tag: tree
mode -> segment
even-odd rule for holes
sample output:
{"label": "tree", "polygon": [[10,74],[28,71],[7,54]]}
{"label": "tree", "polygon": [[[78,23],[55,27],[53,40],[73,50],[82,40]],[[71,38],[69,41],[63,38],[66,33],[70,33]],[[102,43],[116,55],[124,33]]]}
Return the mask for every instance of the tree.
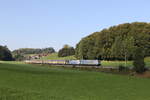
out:
{"label": "tree", "polygon": [[0,46],[0,60],[9,61],[13,60],[13,58],[11,52],[7,47],[8,46]]}
{"label": "tree", "polygon": [[66,45],[61,49],[60,49],[58,53],[58,57],[64,57],[68,56],[75,55],[75,50],[72,46],[71,48],[68,44],[66,47]]}
{"label": "tree", "polygon": [[145,68],[144,57],[144,53],[143,48],[139,47],[136,47],[134,54],[134,58],[133,56],[134,60],[133,65],[134,65],[134,69],[137,73],[141,73],[145,72]]}
{"label": "tree", "polygon": [[55,52],[54,48],[50,47],[49,48],[45,48],[41,49],[41,53],[48,53],[46,54],[54,53]]}
{"label": "tree", "polygon": [[75,53],[77,58],[80,59],[87,59],[87,55],[88,49],[87,41],[83,38],[81,43],[80,41],[79,44],[78,43],[75,51],[77,52]]}
{"label": "tree", "polygon": [[69,48],[71,47],[67,44],[66,44],[62,47],[65,48]]}
{"label": "tree", "polygon": [[134,38],[132,37],[128,37],[130,36],[126,37],[122,43],[124,44],[120,44],[123,46],[122,50],[123,48],[122,52],[123,51],[125,63],[125,67],[126,67],[128,59],[131,58],[132,58],[133,52],[135,47],[134,44]]}
{"label": "tree", "polygon": [[115,60],[120,57],[122,56],[122,50],[121,49],[123,48],[122,45],[123,47],[122,43],[123,45],[121,37],[117,37],[115,40],[114,44],[112,46],[111,50],[111,54],[114,59]]}

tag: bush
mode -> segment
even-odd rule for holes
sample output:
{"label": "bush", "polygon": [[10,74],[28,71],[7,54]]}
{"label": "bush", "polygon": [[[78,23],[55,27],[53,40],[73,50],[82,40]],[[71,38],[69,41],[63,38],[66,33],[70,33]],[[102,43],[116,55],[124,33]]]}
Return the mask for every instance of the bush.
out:
{"label": "bush", "polygon": [[144,60],[144,52],[142,48],[138,47],[136,47],[134,54],[134,58],[133,56],[134,60],[133,62],[134,68],[134,70],[138,73],[142,73],[146,71]]}

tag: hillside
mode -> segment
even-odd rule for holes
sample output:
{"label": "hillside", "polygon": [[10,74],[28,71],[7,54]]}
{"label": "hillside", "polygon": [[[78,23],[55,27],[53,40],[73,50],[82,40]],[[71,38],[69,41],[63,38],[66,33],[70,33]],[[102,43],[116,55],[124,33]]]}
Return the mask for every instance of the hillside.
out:
{"label": "hillside", "polygon": [[40,59],[47,60],[72,60],[77,59],[73,56],[62,57],[58,57],[58,53],[53,53],[45,57],[43,57]]}

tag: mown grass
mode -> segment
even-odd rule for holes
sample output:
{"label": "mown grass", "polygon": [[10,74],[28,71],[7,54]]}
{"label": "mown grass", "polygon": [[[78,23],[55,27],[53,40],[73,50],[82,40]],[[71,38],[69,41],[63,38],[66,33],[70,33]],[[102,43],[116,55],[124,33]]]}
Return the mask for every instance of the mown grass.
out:
{"label": "mown grass", "polygon": [[61,67],[53,67],[37,65],[32,65],[14,62],[8,62],[10,63],[5,62],[1,62],[0,67],[0,100],[150,100],[150,96],[149,95],[150,91],[149,87],[150,81],[150,79],[134,78],[136,77],[127,76],[123,76],[108,74],[97,72],[83,71],[63,68]]}

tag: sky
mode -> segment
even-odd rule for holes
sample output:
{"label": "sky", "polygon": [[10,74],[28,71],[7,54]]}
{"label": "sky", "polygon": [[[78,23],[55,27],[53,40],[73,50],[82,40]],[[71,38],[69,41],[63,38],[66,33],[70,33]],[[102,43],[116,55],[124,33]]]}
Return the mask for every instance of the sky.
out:
{"label": "sky", "polygon": [[129,22],[150,22],[150,0],[0,0],[0,45],[7,45],[10,50],[14,50],[20,48],[37,48],[54,47],[57,51],[64,46],[62,45],[68,44],[74,47],[82,38],[91,34],[96,31],[100,31],[105,28],[109,28],[111,26]]}

